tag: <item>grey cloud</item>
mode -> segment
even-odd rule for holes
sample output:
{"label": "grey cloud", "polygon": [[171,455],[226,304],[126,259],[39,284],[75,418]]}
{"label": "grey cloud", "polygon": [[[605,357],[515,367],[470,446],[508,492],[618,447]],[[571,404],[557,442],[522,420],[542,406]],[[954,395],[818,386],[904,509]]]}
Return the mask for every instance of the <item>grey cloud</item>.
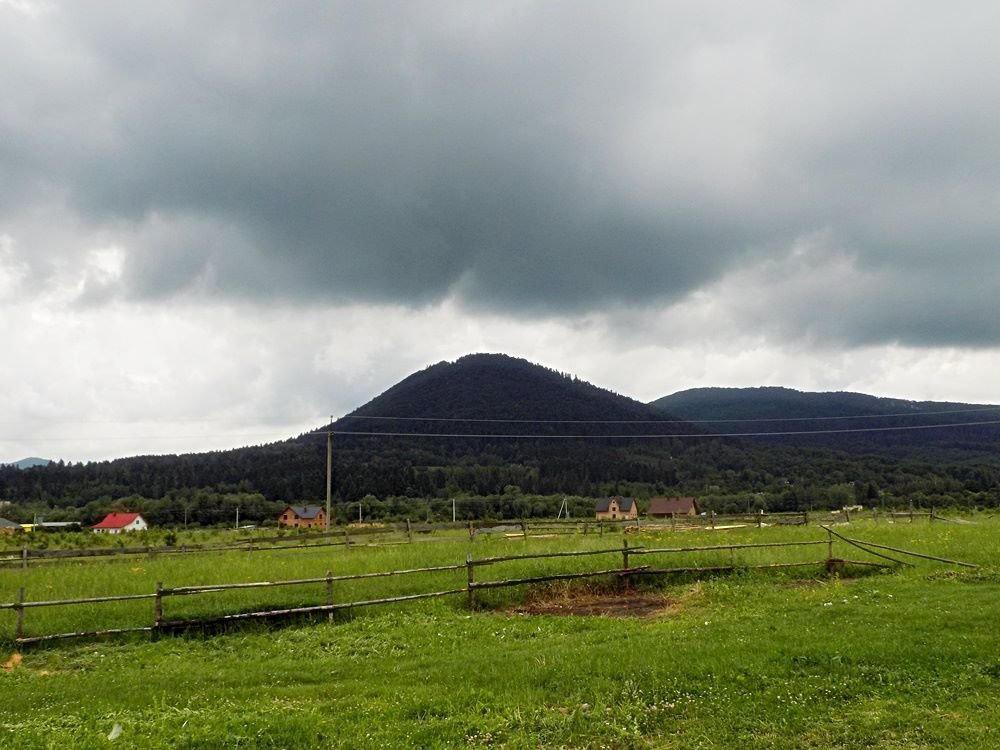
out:
{"label": "grey cloud", "polygon": [[988,33],[998,19],[990,6],[886,5],[844,5],[807,13],[794,3],[765,3],[743,10],[701,3],[656,6],[565,3],[372,3],[258,4],[173,2],[116,5],[58,4],[47,14],[0,25],[0,45],[9,51],[0,82],[10,94],[0,108],[0,230],[12,233],[39,207],[54,206],[100,237],[113,237],[129,250],[120,294],[151,301],[192,289],[230,297],[312,303],[362,301],[421,305],[455,294],[468,306],[528,315],[572,314],[619,305],[652,306],[678,300],[725,277],[763,247],[781,259],[798,236],[830,230],[862,272],[888,284],[832,320],[820,305],[766,311],[789,332],[832,331],[847,341],[1000,342],[990,303],[1000,289],[1000,277],[983,275],[996,254],[1000,95],[985,72],[1000,63]]}

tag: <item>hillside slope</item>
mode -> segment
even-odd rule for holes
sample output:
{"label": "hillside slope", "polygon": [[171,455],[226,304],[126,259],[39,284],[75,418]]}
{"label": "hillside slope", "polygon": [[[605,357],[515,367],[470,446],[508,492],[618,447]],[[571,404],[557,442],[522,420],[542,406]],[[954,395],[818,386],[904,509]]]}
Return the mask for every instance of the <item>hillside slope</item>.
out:
{"label": "hillside slope", "polygon": [[1000,446],[1000,406],[949,402],[912,401],[847,392],[813,393],[778,387],[755,388],[700,388],[683,391],[655,400],[650,405],[685,419],[693,420],[703,428],[716,433],[776,433],[771,435],[756,435],[754,439],[788,444],[832,447],[840,450],[890,452],[898,455],[934,459],[992,455]]}

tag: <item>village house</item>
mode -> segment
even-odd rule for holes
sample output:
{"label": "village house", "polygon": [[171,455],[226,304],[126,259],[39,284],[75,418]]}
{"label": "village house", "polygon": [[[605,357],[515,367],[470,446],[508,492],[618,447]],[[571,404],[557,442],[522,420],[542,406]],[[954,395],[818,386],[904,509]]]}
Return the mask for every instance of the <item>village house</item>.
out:
{"label": "village house", "polygon": [[22,526],[19,524],[8,520],[4,518],[0,518],[0,534],[13,534],[23,531]]}
{"label": "village house", "polygon": [[97,533],[116,534],[126,532],[142,531],[148,528],[147,524],[140,514],[136,513],[109,513],[102,521],[90,527]]}
{"label": "village house", "polygon": [[327,519],[325,509],[320,506],[296,506],[288,505],[278,519],[279,526],[298,528],[326,528]]}
{"label": "village house", "polygon": [[638,517],[638,508],[634,498],[611,497],[597,500],[595,506],[595,519],[604,520],[635,519]]}
{"label": "village house", "polygon": [[649,515],[655,518],[667,518],[679,516],[694,516],[698,514],[698,507],[695,499],[691,497],[654,497],[650,502]]}

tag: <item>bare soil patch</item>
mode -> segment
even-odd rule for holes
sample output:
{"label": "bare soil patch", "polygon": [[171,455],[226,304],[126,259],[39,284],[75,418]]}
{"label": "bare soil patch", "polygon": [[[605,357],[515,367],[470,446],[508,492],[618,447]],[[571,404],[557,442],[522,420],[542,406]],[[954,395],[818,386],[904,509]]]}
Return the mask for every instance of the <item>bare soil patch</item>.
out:
{"label": "bare soil patch", "polygon": [[633,592],[617,592],[613,593],[584,594],[554,599],[536,599],[512,608],[507,611],[514,614],[533,615],[596,616],[623,618],[645,618],[654,617],[664,614],[673,607],[676,603],[668,597],[657,594]]}

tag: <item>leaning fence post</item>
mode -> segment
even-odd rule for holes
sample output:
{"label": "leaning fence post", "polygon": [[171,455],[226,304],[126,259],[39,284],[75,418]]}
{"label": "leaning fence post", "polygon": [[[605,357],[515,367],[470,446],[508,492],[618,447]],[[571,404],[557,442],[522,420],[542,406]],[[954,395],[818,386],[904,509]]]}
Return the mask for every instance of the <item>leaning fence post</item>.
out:
{"label": "leaning fence post", "polygon": [[18,600],[16,604],[17,614],[16,621],[15,640],[19,642],[23,638],[24,632],[24,611],[25,589],[23,586],[19,588],[18,595]]}
{"label": "leaning fence post", "polygon": [[154,610],[154,630],[158,630],[162,624],[162,606],[163,586],[162,582],[158,581],[156,583]]}
{"label": "leaning fence post", "polygon": [[333,606],[334,602],[333,597],[333,584],[332,571],[328,570],[326,573],[326,603],[330,608],[328,611],[328,622],[333,623]]}
{"label": "leaning fence post", "polygon": [[467,560],[466,564],[467,570],[467,585],[468,607],[471,612],[474,608],[474,575],[473,558],[471,552],[467,554]]}
{"label": "leaning fence post", "polygon": [[828,536],[828,568],[832,565],[833,557],[833,535],[831,531],[827,530]]}

